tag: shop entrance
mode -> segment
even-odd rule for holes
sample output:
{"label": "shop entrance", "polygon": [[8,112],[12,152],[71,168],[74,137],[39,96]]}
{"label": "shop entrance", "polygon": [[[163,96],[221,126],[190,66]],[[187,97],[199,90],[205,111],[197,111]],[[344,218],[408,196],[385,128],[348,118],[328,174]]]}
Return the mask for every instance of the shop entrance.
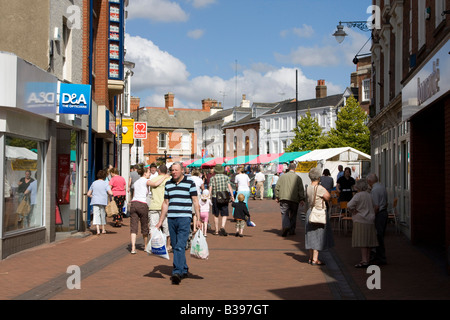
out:
{"label": "shop entrance", "polygon": [[57,149],[56,202],[56,219],[55,224],[56,232],[68,232],[80,230],[81,221],[80,198],[79,200],[80,191],[80,175],[79,168],[80,160],[79,133],[74,130],[58,128],[57,131],[58,142],[57,143]]}

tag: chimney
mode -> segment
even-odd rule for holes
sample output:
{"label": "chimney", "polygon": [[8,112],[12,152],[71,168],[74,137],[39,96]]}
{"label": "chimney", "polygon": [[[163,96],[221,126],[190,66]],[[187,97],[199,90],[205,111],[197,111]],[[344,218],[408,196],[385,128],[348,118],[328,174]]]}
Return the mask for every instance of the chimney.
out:
{"label": "chimney", "polygon": [[168,111],[169,115],[174,115],[174,94],[169,92],[165,96],[165,107]]}
{"label": "chimney", "polygon": [[214,100],[209,98],[207,99],[202,100],[202,111],[210,112],[211,108],[217,107],[218,104],[217,100]]}
{"label": "chimney", "polygon": [[323,98],[327,97],[327,88],[325,84],[325,80],[319,80],[317,81],[316,92],[316,99]]}
{"label": "chimney", "polygon": [[140,103],[140,98],[136,97],[131,97],[130,102],[130,113],[132,113],[138,110]]}

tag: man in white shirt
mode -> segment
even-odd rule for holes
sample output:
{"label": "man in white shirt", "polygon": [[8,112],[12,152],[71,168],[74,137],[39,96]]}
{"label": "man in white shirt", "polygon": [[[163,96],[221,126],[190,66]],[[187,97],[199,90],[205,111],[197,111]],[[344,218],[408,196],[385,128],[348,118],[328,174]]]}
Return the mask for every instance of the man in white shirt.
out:
{"label": "man in white shirt", "polygon": [[260,198],[260,200],[263,200],[264,194],[264,186],[265,176],[258,168],[255,176],[255,180],[256,192],[254,196],[254,200],[256,198],[256,194],[259,190]]}

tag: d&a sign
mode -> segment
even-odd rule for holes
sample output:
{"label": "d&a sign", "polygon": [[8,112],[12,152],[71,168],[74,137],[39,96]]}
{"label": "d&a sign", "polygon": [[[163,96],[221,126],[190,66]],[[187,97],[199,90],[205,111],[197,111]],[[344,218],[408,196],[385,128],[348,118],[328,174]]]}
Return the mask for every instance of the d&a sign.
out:
{"label": "d&a sign", "polygon": [[83,114],[88,115],[89,113],[91,98],[91,85],[73,84],[61,83],[60,89],[60,93],[59,114]]}
{"label": "d&a sign", "polygon": [[134,122],[134,133],[133,135],[134,139],[147,139],[147,123],[145,122]]}

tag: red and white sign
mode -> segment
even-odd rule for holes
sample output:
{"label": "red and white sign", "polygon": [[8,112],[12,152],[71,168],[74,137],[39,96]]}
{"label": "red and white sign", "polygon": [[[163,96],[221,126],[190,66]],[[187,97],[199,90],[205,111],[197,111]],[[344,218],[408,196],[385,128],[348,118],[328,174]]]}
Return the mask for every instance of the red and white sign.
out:
{"label": "red and white sign", "polygon": [[147,139],[147,123],[145,122],[134,122],[134,131],[133,135],[134,139]]}

